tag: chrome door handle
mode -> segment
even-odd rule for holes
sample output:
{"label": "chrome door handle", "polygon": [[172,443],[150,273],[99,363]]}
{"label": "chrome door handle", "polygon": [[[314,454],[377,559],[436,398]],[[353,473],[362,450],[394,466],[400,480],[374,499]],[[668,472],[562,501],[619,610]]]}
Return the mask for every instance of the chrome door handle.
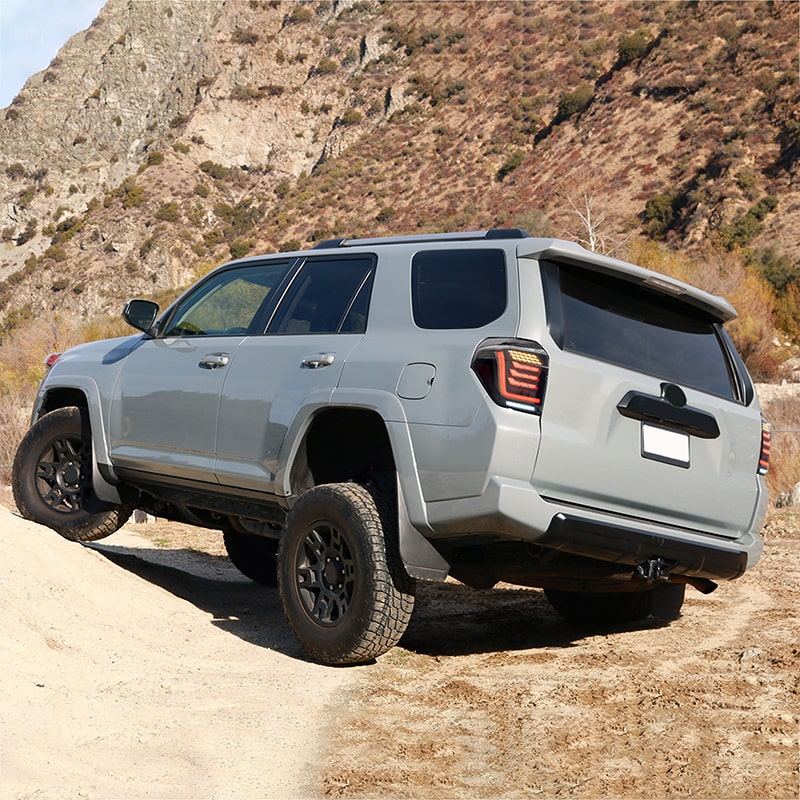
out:
{"label": "chrome door handle", "polygon": [[302,366],[312,369],[316,369],[331,365],[335,359],[335,353],[319,353],[312,356],[306,357],[302,362]]}
{"label": "chrome door handle", "polygon": [[215,369],[226,366],[229,362],[229,355],[225,353],[213,353],[205,355],[200,359],[199,366],[206,369]]}

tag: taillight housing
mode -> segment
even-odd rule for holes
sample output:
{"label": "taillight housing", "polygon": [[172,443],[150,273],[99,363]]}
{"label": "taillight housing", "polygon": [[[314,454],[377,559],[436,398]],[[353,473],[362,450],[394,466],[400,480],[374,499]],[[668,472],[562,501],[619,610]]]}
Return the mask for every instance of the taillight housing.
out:
{"label": "taillight housing", "polygon": [[768,471],[771,445],[771,436],[772,428],[771,424],[762,418],[761,433],[761,445],[757,473],[764,476]]}
{"label": "taillight housing", "polygon": [[476,350],[471,366],[494,403],[504,407],[536,414],[541,414],[546,388],[549,358],[546,352],[537,342],[526,340],[489,339],[481,343]]}
{"label": "taillight housing", "polygon": [[55,364],[61,356],[61,352],[55,352],[49,354],[44,360],[44,364],[47,370],[51,369]]}

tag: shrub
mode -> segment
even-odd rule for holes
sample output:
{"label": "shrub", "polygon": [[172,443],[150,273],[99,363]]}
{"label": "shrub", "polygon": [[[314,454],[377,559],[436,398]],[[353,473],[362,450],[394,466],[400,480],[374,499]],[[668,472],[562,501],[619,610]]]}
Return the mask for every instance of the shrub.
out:
{"label": "shrub", "polygon": [[262,100],[266,95],[265,91],[259,88],[254,87],[250,85],[237,85],[233,87],[230,96],[230,100],[243,101]]}
{"label": "shrub", "polygon": [[310,21],[314,16],[313,12],[306,2],[294,7],[286,19],[287,24],[296,24]]}
{"label": "shrub", "polygon": [[676,213],[676,197],[673,193],[667,192],[654,196],[647,201],[643,215],[644,225],[647,235],[653,238],[660,238],[668,231],[674,221]]}
{"label": "shrub", "polygon": [[566,119],[585,110],[590,104],[593,98],[594,89],[590,84],[584,83],[573,91],[562,95],[558,101],[557,108],[557,115],[559,119]]}
{"label": "shrub", "polygon": [[161,205],[155,214],[156,219],[173,223],[179,221],[180,215],[177,201],[171,201]]}
{"label": "shrub", "polygon": [[246,239],[242,237],[238,237],[229,244],[229,250],[232,258],[240,258],[246,255],[255,246],[255,241],[251,239]]}
{"label": "shrub", "polygon": [[323,57],[316,66],[315,70],[316,74],[322,75],[333,74],[338,70],[338,63],[332,59],[327,57]]}
{"label": "shrub", "polygon": [[[757,250],[752,254],[751,259],[753,265],[767,281],[779,291],[788,288],[800,279],[800,268],[787,256],[778,252],[775,247],[761,250]],[[797,323],[800,324],[800,316]]]}
{"label": "shrub", "polygon": [[621,38],[618,47],[618,62],[619,66],[624,66],[639,58],[643,57],[648,51],[650,44],[650,34],[645,28]]}
{"label": "shrub", "polygon": [[43,257],[47,259],[51,259],[57,262],[64,262],[68,257],[66,252],[60,245],[52,245],[44,251]]}
{"label": "shrub", "polygon": [[730,250],[736,247],[746,247],[754,237],[760,233],[763,227],[761,223],[766,215],[777,206],[778,200],[775,196],[766,196],[751,207],[746,214],[720,229],[719,240],[723,247]]}
{"label": "shrub", "polygon": [[356,109],[348,108],[344,112],[340,118],[340,123],[343,125],[349,125],[358,124],[363,121],[363,114]]}
{"label": "shrub", "polygon": [[519,167],[524,162],[525,154],[522,150],[517,150],[508,157],[498,171],[497,176],[498,180],[502,181],[513,171]]}
{"label": "shrub", "polygon": [[250,28],[243,29],[237,28],[232,35],[231,39],[235,44],[251,45],[256,44],[259,40],[259,35]]}
{"label": "shrub", "polygon": [[199,168],[206,174],[215,179],[219,180],[223,180],[230,177],[233,171],[232,169],[212,161],[207,160],[199,164]]}
{"label": "shrub", "polygon": [[6,175],[12,180],[18,180],[24,178],[27,174],[23,164],[16,162],[6,167]]}

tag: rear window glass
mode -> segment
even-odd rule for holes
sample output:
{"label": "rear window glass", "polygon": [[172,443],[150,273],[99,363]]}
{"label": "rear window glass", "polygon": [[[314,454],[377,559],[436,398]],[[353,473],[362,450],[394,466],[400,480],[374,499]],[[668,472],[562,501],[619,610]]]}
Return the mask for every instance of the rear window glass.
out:
{"label": "rear window glass", "polygon": [[701,312],[679,301],[639,287],[627,281],[559,264],[560,283],[559,336],[563,349],[609,362],[670,381],[731,399],[735,397],[728,360],[715,322]]}
{"label": "rear window glass", "polygon": [[467,250],[430,250],[417,253],[412,260],[412,302],[414,321],[419,327],[429,329],[467,329],[483,327],[501,316],[505,310],[507,302],[506,270],[504,252],[496,249]]}

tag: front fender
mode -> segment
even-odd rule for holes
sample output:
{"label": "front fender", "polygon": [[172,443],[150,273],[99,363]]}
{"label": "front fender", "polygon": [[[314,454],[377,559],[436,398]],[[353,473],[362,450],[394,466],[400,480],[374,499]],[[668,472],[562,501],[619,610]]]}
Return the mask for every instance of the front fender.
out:
{"label": "front fender", "polygon": [[106,502],[121,503],[121,498],[115,486],[118,480],[109,457],[107,431],[104,419],[99,388],[93,378],[83,375],[64,375],[48,377],[40,387],[34,407],[32,421],[36,421],[46,413],[59,407],[74,404],[70,401],[63,402],[58,399],[59,392],[81,393],[85,399],[90,422],[92,445],[93,479],[93,488],[98,498]]}

